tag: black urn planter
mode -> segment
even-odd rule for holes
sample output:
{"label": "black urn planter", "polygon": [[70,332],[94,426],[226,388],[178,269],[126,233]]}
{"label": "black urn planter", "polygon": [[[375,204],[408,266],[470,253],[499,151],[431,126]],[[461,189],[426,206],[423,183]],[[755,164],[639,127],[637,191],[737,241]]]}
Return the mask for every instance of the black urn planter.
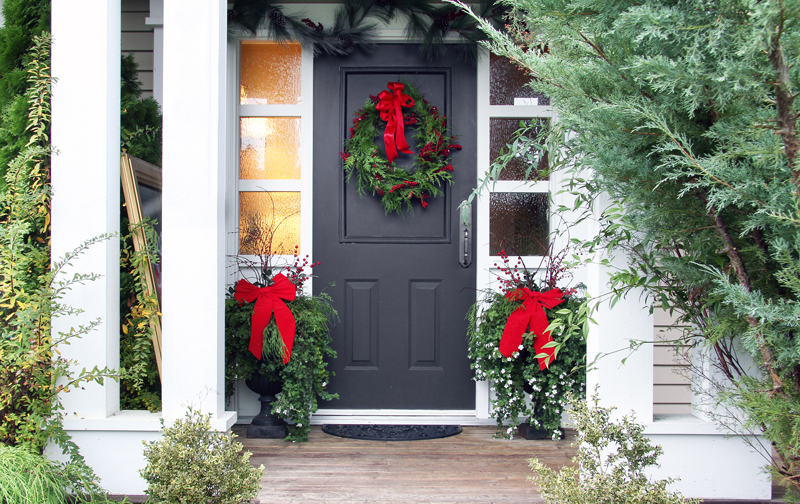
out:
{"label": "black urn planter", "polygon": [[[547,430],[534,427],[527,423],[522,423],[518,425],[517,434],[521,437],[527,440],[540,440],[551,439],[552,432]],[[524,382],[523,389],[527,394],[532,394],[533,390],[531,385]],[[563,437],[563,429],[559,429],[562,433],[562,439]]]}
{"label": "black urn planter", "polygon": [[271,409],[271,405],[276,399],[276,395],[282,390],[282,383],[274,381],[267,377],[258,374],[245,381],[248,388],[259,395],[259,400],[261,404],[260,412],[253,419],[247,430],[247,438],[263,438],[284,439],[288,434],[288,430],[285,421],[272,413]]}

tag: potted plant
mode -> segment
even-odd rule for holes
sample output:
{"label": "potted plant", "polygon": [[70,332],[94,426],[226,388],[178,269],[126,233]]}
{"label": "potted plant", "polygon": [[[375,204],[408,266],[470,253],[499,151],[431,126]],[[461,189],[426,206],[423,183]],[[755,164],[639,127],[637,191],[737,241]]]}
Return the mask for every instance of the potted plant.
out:
{"label": "potted plant", "polygon": [[232,396],[236,381],[243,380],[252,389],[261,395],[262,410],[253,425],[260,427],[260,437],[284,437],[287,432],[279,418],[289,422],[287,441],[307,441],[310,418],[317,409],[317,399],[331,400],[338,397],[325,391],[330,378],[326,360],[337,356],[331,346],[330,325],[338,318],[327,293],[310,296],[304,290],[304,284],[310,278],[309,271],[318,264],[310,263],[308,256],[300,258],[296,246],[291,264],[277,264],[280,260],[272,251],[273,230],[266,226],[252,226],[249,250],[264,252],[250,257],[240,254],[234,258],[240,280],[228,288],[225,310],[225,354],[226,396]]}
{"label": "potted plant", "polygon": [[[561,427],[562,413],[566,407],[566,395],[571,392],[577,396],[585,393],[585,340],[588,329],[589,305],[585,297],[578,294],[586,290],[582,284],[571,288],[565,285],[571,276],[564,265],[567,249],[555,254],[549,254],[545,259],[545,267],[528,271],[520,258],[513,267],[505,251],[501,251],[502,264],[496,264],[501,274],[499,291],[486,291],[469,313],[469,353],[476,380],[489,380],[491,384],[491,405],[499,434],[509,439],[518,425],[520,434],[529,439],[560,439],[563,434]],[[537,271],[544,271],[543,277],[537,279]]]}

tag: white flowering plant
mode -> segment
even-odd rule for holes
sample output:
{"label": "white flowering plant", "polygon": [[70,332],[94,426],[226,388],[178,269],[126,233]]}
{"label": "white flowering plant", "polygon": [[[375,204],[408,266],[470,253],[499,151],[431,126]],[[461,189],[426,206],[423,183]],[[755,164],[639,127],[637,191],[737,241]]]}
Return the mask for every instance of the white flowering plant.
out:
{"label": "white flowering plant", "polygon": [[[510,315],[518,309],[525,309],[522,301],[508,294],[518,289],[526,288],[535,293],[557,288],[555,283],[564,278],[558,271],[550,272],[551,267],[545,268],[544,279],[537,281],[536,272],[525,269],[520,259],[516,267],[511,267],[505,252],[500,252],[504,263],[498,266],[505,277],[501,279],[501,291],[487,291],[469,312],[469,354],[476,381],[489,380],[492,392],[490,396],[492,413],[497,423],[497,435],[507,438],[512,437],[514,431],[521,422],[527,422],[532,428],[547,431],[551,439],[560,439],[562,435],[561,424],[562,413],[567,407],[567,395],[584,396],[586,384],[586,338],[590,316],[590,306],[585,296],[580,295],[584,290],[583,285],[560,289],[562,302],[551,309],[543,308],[549,324],[547,329],[554,341],[544,346],[552,349],[552,358],[547,358],[544,352],[534,350],[534,341],[538,336],[532,332],[524,332],[520,346],[508,357],[500,352],[500,343]],[[549,261],[547,266],[553,266],[555,261]]]}

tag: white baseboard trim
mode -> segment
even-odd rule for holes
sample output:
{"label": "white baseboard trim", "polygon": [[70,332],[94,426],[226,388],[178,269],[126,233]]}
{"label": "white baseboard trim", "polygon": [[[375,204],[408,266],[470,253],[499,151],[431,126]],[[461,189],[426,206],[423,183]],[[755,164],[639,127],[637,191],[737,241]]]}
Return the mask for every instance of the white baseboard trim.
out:
{"label": "white baseboard trim", "polygon": [[[365,410],[343,409],[321,409],[311,417],[311,425],[336,424],[371,424],[394,425],[447,425],[478,426],[495,425],[494,418],[477,418],[475,410]],[[249,423],[253,417],[240,415],[239,424]]]}

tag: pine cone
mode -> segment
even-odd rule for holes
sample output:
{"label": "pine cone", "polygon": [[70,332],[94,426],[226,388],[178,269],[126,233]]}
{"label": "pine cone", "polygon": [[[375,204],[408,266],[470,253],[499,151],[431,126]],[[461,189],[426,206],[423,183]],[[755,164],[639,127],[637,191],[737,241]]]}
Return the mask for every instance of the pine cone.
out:
{"label": "pine cone", "polygon": [[348,37],[343,35],[339,35],[337,38],[337,45],[342,49],[346,50],[352,47],[353,43],[352,39]]}
{"label": "pine cone", "polygon": [[437,19],[436,19],[435,23],[434,23],[436,27],[440,29],[443,34],[447,34],[446,33],[450,28],[450,20],[446,17],[441,17]]}
{"label": "pine cone", "polygon": [[276,8],[271,11],[268,16],[273,23],[277,26],[282,28],[286,26],[286,21],[284,16],[280,10]]}

